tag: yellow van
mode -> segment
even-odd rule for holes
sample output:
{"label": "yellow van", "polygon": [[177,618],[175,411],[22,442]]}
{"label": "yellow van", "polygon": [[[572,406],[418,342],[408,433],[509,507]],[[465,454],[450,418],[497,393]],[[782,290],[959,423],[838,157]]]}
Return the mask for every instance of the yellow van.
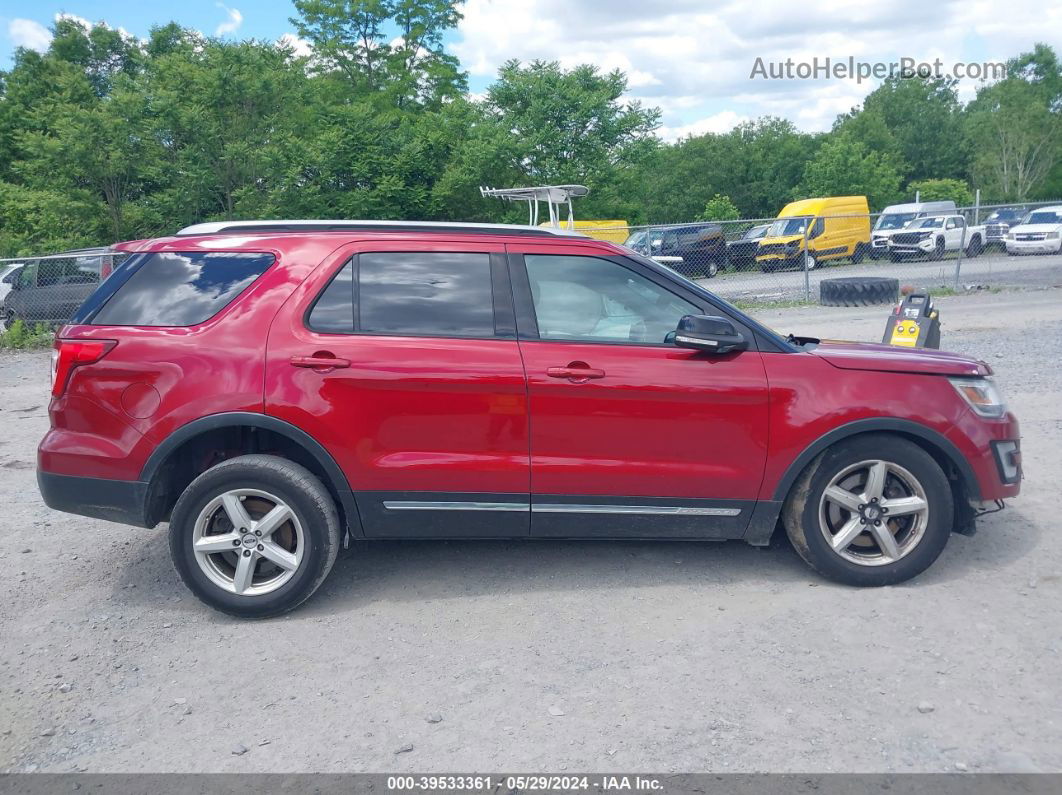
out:
{"label": "yellow van", "polygon": [[846,258],[857,264],[870,250],[870,223],[868,203],[865,196],[807,198],[790,203],[785,206],[758,245],[756,259],[762,271],[767,272],[782,268],[803,268],[805,227],[810,224],[807,232],[808,250],[807,265],[810,270],[822,262]]}
{"label": "yellow van", "polygon": [[[574,220],[574,230],[592,238],[616,243],[622,245],[630,235],[630,228],[628,222],[624,220]],[[564,220],[559,223],[562,228],[567,228],[568,221]],[[545,227],[551,226],[550,222],[544,222],[539,225]]]}

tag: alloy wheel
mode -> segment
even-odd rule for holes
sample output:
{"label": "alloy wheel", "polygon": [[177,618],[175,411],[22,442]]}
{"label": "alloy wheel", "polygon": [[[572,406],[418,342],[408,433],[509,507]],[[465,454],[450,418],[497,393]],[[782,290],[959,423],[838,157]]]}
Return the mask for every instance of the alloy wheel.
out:
{"label": "alloy wheel", "polygon": [[192,544],[196,561],[204,574],[216,585],[226,591],[243,596],[258,596],[274,592],[292,579],[301,564],[306,543],[303,529],[293,510],[277,496],[257,489],[232,489],[210,500],[200,512],[193,527]]}
{"label": "alloy wheel", "polygon": [[924,537],[929,517],[929,504],[924,488],[911,472],[895,463],[882,460],[866,460],[847,467],[835,476],[823,492],[819,507],[819,528],[835,553],[845,560],[863,566],[879,566],[894,563],[914,550]]}

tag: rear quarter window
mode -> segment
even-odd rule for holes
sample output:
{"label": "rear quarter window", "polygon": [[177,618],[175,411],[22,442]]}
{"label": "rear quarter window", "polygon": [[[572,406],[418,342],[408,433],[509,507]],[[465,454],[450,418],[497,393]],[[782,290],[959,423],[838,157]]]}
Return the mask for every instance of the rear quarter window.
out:
{"label": "rear quarter window", "polygon": [[116,289],[90,320],[97,325],[138,326],[168,326],[185,327],[202,323],[219,313],[261,276],[275,260],[273,254],[220,252],[163,252],[143,255],[125,264],[129,273],[116,284]]}

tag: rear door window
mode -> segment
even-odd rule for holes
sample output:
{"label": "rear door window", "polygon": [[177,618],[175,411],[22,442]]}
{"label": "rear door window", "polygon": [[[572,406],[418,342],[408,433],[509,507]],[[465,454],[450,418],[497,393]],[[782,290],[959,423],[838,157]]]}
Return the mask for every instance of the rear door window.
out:
{"label": "rear door window", "polygon": [[485,253],[439,252],[378,252],[358,255],[357,326],[360,332],[414,336],[495,337],[492,283],[490,269],[490,255]]}
{"label": "rear door window", "polygon": [[[186,327],[201,323],[216,315],[260,277],[274,261],[274,255],[264,253],[217,252],[164,252],[141,255],[123,265],[129,272],[90,321],[96,325]],[[115,280],[109,278],[101,289],[105,289]]]}

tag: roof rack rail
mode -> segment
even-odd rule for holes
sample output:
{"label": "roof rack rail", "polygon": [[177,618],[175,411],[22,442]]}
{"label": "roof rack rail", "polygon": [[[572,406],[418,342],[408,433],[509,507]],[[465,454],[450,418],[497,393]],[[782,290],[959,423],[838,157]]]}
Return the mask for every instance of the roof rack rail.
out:
{"label": "roof rack rail", "polygon": [[520,225],[453,222],[401,221],[385,220],[259,220],[255,221],[224,221],[200,223],[185,227],[177,232],[177,236],[210,235],[233,233],[274,232],[365,231],[456,233],[466,234],[500,234],[522,236],[546,236],[580,234],[559,228],[529,227]]}
{"label": "roof rack rail", "polygon": [[549,228],[560,228],[560,207],[567,204],[567,230],[574,230],[574,213],[572,205],[573,198],[586,196],[590,190],[584,185],[557,185],[519,188],[500,188],[480,187],[481,196],[497,198],[506,201],[522,201],[527,203],[529,215],[529,226],[539,228],[539,202],[546,202],[549,209]]}

